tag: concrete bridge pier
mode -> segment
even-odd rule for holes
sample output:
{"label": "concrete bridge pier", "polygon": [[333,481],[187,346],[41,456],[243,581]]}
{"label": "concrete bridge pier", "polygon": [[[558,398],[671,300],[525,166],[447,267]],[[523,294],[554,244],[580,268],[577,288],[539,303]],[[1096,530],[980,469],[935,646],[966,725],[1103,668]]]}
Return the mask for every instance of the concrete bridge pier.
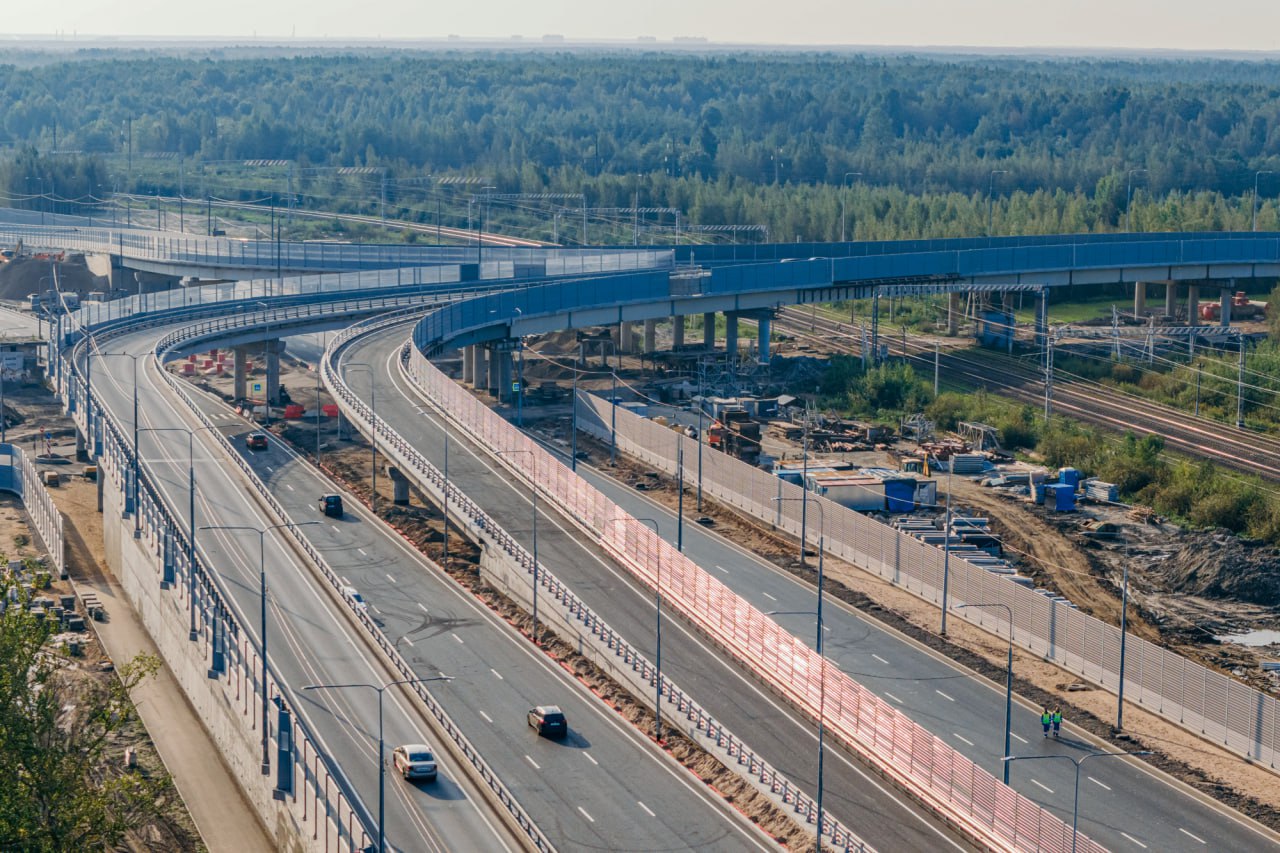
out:
{"label": "concrete bridge pier", "polygon": [[501,384],[501,357],[495,344],[486,344],[487,373],[485,389],[489,395],[497,397]]}
{"label": "concrete bridge pier", "polygon": [[704,346],[708,349],[714,349],[716,344],[715,321],[715,312],[708,312],[703,314],[703,326]]}
{"label": "concrete bridge pier", "polygon": [[497,397],[501,401],[511,401],[515,396],[512,390],[514,372],[513,349],[509,346],[502,346],[497,352],[499,367],[499,380]]}
{"label": "concrete bridge pier", "polygon": [[487,364],[486,360],[487,350],[485,346],[478,344],[471,346],[472,366],[472,387],[477,390],[485,390],[487,386]]}
{"label": "concrete bridge pier", "polygon": [[625,353],[633,353],[635,348],[634,339],[634,324],[630,321],[624,321],[618,324],[616,342],[618,352]]}
{"label": "concrete bridge pier", "polygon": [[647,354],[652,354],[656,349],[656,337],[657,319],[648,319],[643,322],[643,352]]}
{"label": "concrete bridge pier", "polygon": [[264,358],[266,374],[265,389],[267,404],[273,406],[280,404],[279,381],[280,356],[286,348],[283,340],[276,339],[265,342],[264,347]]}
{"label": "concrete bridge pier", "polygon": [[1037,295],[1036,302],[1035,335],[1035,346],[1039,349],[1044,349],[1046,345],[1048,322],[1048,287],[1041,287]]}
{"label": "concrete bridge pier", "polygon": [[1177,285],[1174,281],[1169,281],[1164,284],[1166,289],[1165,296],[1165,307],[1164,312],[1167,317],[1176,317],[1177,299]]}
{"label": "concrete bridge pier", "polygon": [[1231,287],[1220,290],[1220,326],[1227,327],[1231,325],[1231,313],[1234,279]]}
{"label": "concrete bridge pier", "polygon": [[1199,284],[1188,284],[1187,293],[1187,325],[1192,326],[1200,325],[1199,310]]}
{"label": "concrete bridge pier", "polygon": [[248,359],[247,348],[242,346],[233,347],[233,396],[236,401],[246,399],[248,395],[247,384],[247,365]]}
{"label": "concrete bridge pier", "polygon": [[683,316],[673,316],[672,321],[673,349],[678,350],[684,346],[684,337],[685,329]]}
{"label": "concrete bridge pier", "polygon": [[474,362],[473,351],[474,345],[462,347],[462,382],[465,384],[472,384],[474,377]]}
{"label": "concrete bridge pier", "polygon": [[758,318],[758,362],[764,364],[770,361],[771,316],[765,315]]}
{"label": "concrete bridge pier", "polygon": [[731,361],[736,360],[738,353],[738,326],[739,314],[736,312],[725,312],[726,326],[726,352]]}
{"label": "concrete bridge pier", "polygon": [[1138,316],[1143,316],[1146,312],[1146,296],[1147,282],[1140,281],[1135,283],[1134,288],[1134,314]]}

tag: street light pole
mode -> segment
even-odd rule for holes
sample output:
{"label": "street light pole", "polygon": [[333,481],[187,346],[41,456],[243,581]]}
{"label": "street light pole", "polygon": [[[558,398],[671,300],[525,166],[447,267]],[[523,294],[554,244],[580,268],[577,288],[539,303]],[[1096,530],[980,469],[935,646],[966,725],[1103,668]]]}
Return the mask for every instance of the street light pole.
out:
{"label": "street light pole", "polygon": [[[138,404],[137,359],[145,354],[133,354],[121,352],[113,353],[98,353],[99,358],[114,357],[126,357],[131,359],[133,363],[132,382],[132,422],[134,461],[133,469],[133,502],[135,522],[134,535],[135,540],[141,537],[139,504],[140,498],[139,486],[140,474],[140,460],[138,450],[139,425]],[[86,356],[86,362],[92,358],[91,349]]]}
{"label": "street light pole", "polygon": [[948,480],[946,510],[944,533],[944,563],[943,584],[941,606],[941,621],[940,634],[946,635],[947,623],[949,581],[949,568],[952,510],[954,453],[948,461]]}
{"label": "street light pole", "polygon": [[1251,231],[1257,232],[1257,219],[1259,192],[1259,179],[1262,174],[1275,174],[1274,170],[1260,170],[1255,173],[1255,183],[1252,204],[1252,218]]}
{"label": "street light pole", "polygon": [[[977,603],[959,605],[956,609],[998,607],[1004,608],[1007,614],[1009,629],[1009,638],[1006,677],[1006,706],[1003,755],[1008,757],[1011,753],[1011,724],[1012,702],[1013,660],[1013,635],[1014,627],[1012,610],[1008,605],[1001,603]],[[1003,762],[1003,781],[1005,785],[1009,785],[1009,762]]]}
{"label": "street light pole", "polygon": [[[821,851],[824,821],[823,806],[824,775],[825,697],[825,674],[826,662],[823,649],[824,631],[823,616],[824,582],[825,522],[825,513],[823,505],[819,503],[814,505],[820,512],[820,531],[817,582],[816,625],[816,637],[815,648],[820,660],[819,708],[818,721],[818,757],[816,807],[816,831],[817,849]],[[789,613],[805,613],[805,611],[771,611],[766,615],[781,615]],[[783,498],[772,498],[776,502],[803,500],[806,498]]]}
{"label": "street light pole", "polygon": [[251,526],[227,525],[208,525],[198,528],[204,530],[240,531],[248,530],[259,534],[260,554],[260,640],[262,654],[262,695],[261,704],[262,726],[261,747],[262,751],[261,774],[266,775],[270,774],[269,719],[269,688],[268,637],[266,627],[267,595],[267,587],[265,571],[265,536],[267,532],[281,528],[320,524],[318,520],[317,521],[289,522],[259,528]]}
{"label": "street light pole", "polygon": [[[662,737],[661,708],[662,686],[661,661],[661,608],[662,604],[661,587],[661,552],[660,545],[656,552],[657,557],[655,577],[655,607],[656,619],[655,626],[656,638],[655,661],[655,717],[654,738],[656,742],[661,743]],[[658,522],[654,518],[625,516],[611,519],[611,523],[639,522],[652,525],[655,536],[661,541]]]}
{"label": "street light pole", "polygon": [[362,688],[374,690],[378,696],[378,761],[379,783],[378,806],[378,832],[377,847],[378,853],[385,853],[385,781],[384,708],[383,699],[386,690],[397,686],[430,682],[452,680],[452,676],[441,675],[432,677],[398,680],[379,685],[364,683],[330,684],[318,684],[304,685],[302,690],[332,690],[352,688]]}
{"label": "street light pole", "polygon": [[[538,491],[536,481],[536,470],[534,470],[530,478],[530,490],[532,498],[532,550],[533,574],[532,617],[533,621],[532,632],[535,644],[539,643],[538,616],[538,606],[537,608],[539,580],[538,547]],[[496,455],[501,455],[522,453],[530,455],[532,466],[536,469],[536,457],[532,450],[525,449],[495,450]]]}
{"label": "street light pole", "polygon": [[1015,756],[1007,755],[1001,760],[1007,763],[1019,760],[1041,760],[1062,759],[1072,762],[1075,767],[1075,785],[1073,803],[1072,832],[1072,853],[1076,851],[1078,836],[1079,797],[1079,782],[1081,765],[1090,758],[1096,758],[1151,755],[1151,751],[1135,751],[1131,752],[1091,752],[1078,759],[1063,754],[1032,756]]}
{"label": "street light pole", "polygon": [[371,435],[370,439],[371,447],[372,482],[371,501],[371,511],[376,517],[377,513],[377,427],[376,404],[376,388],[374,368],[366,362],[348,362],[347,367],[352,368],[362,368],[368,371],[370,380],[371,418]]}
{"label": "street light pole", "polygon": [[1126,557],[1123,562],[1122,589],[1122,608],[1120,626],[1121,631],[1118,681],[1116,731],[1123,731],[1123,711],[1127,629],[1128,588],[1129,561],[1126,547]]}

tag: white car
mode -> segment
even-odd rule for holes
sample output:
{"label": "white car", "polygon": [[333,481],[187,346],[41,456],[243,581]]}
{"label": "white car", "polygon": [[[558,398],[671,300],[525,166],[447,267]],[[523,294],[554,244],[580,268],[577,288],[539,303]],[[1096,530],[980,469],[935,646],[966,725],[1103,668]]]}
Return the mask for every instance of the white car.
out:
{"label": "white car", "polygon": [[367,604],[359,592],[353,586],[344,586],[342,589],[343,596],[355,607],[360,610],[367,610]]}
{"label": "white car", "polygon": [[435,779],[438,771],[433,752],[429,746],[422,744],[408,744],[399,746],[393,750],[392,759],[393,766],[406,780],[415,779]]}

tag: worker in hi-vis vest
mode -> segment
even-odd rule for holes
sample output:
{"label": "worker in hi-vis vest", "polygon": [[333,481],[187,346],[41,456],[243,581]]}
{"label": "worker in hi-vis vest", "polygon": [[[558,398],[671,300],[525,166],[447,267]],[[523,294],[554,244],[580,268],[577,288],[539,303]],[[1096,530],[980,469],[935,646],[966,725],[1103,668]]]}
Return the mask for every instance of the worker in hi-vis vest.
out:
{"label": "worker in hi-vis vest", "polygon": [[1045,739],[1049,736],[1050,727],[1053,719],[1053,715],[1050,712],[1046,705],[1042,710],[1041,721]]}
{"label": "worker in hi-vis vest", "polygon": [[1059,732],[1063,717],[1059,707],[1055,709],[1052,715],[1053,733],[1055,738],[1059,736]]}

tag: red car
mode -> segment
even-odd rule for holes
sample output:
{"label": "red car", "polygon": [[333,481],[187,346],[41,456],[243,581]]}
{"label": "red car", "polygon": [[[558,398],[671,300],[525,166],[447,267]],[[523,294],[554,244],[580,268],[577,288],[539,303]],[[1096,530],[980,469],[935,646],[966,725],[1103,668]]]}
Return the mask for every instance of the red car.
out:
{"label": "red car", "polygon": [[260,432],[253,432],[246,435],[246,445],[249,450],[264,450],[269,448],[269,442],[266,433]]}

